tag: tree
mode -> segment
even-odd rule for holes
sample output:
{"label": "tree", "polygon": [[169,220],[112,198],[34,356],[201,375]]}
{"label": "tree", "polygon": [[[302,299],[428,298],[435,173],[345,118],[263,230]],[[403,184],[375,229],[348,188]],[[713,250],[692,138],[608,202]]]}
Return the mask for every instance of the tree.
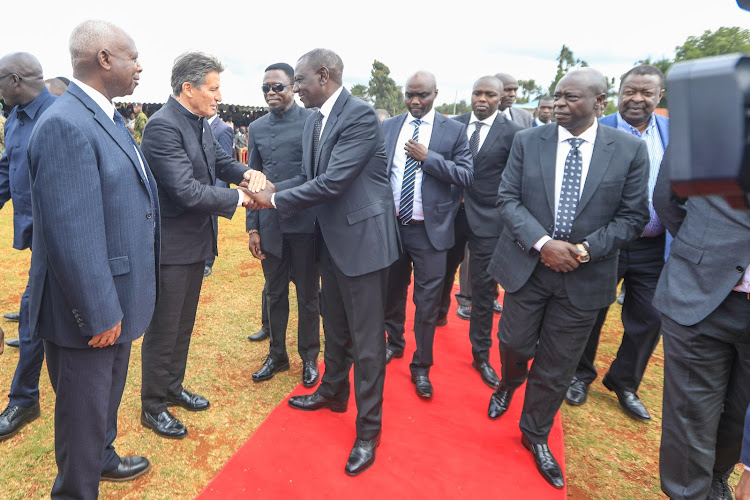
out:
{"label": "tree", "polygon": [[360,84],[354,84],[350,90],[351,94],[367,102],[371,101],[368,91],[368,87],[364,85]]}
{"label": "tree", "polygon": [[516,103],[527,103],[543,95],[544,91],[541,85],[537,84],[533,78],[529,80],[518,80],[519,90],[521,95],[516,98]]}
{"label": "tree", "polygon": [[471,106],[464,100],[452,103],[446,103],[435,107],[436,112],[447,115],[458,115],[466,113],[471,111]]}
{"label": "tree", "polygon": [[682,45],[675,47],[675,62],[690,60],[705,57],[734,53],[745,53],[750,52],[750,30],[737,27],[720,27],[714,33],[707,29],[700,37],[692,36],[688,37],[686,41]]}
{"label": "tree", "polygon": [[406,110],[403,93],[401,87],[397,86],[395,82],[390,76],[390,70],[385,64],[375,59],[372,66],[371,76],[367,93],[375,108],[381,108],[386,110],[393,116],[400,114]]}
{"label": "tree", "polygon": [[563,44],[559,55],[557,58],[558,63],[557,68],[557,72],[555,78],[549,86],[549,95],[553,95],[556,86],[560,79],[571,69],[578,66],[587,68],[588,64],[585,60],[575,58],[572,50]]}

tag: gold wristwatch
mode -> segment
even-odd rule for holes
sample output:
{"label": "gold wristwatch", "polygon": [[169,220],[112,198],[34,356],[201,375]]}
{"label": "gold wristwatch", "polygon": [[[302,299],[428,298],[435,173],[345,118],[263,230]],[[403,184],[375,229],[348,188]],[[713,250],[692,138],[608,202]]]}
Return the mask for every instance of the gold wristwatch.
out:
{"label": "gold wristwatch", "polygon": [[582,253],[577,256],[577,260],[581,263],[586,263],[590,261],[590,256],[587,249],[585,245],[581,243],[578,244],[576,244],[576,246],[580,253]]}

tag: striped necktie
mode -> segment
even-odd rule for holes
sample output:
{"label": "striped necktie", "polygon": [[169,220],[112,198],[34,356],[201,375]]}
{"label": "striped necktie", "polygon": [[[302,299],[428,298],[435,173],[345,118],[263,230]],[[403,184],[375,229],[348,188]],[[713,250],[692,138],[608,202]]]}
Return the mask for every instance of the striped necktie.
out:
{"label": "striped necktie", "polygon": [[[402,183],[399,213],[399,219],[403,225],[408,225],[412,218],[414,192],[416,173],[419,168],[421,163],[412,158],[407,155]],[[412,137],[413,141],[418,142],[419,128],[422,120],[416,119],[412,121],[415,125]]]}

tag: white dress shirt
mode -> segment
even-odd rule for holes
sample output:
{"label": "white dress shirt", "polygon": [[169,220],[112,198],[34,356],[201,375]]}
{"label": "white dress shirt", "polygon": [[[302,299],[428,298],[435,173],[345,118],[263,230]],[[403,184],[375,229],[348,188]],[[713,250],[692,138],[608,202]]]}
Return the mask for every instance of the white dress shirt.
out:
{"label": "white dress shirt", "polygon": [[[396,142],[390,179],[397,215],[399,215],[400,202],[404,172],[407,157],[404,148],[405,144],[412,138],[415,127],[414,117],[408,112]],[[413,203],[412,216],[412,220],[424,220],[424,213],[422,203],[421,187],[423,175],[421,167],[416,170]],[[433,107],[425,116],[421,118],[421,123],[419,127],[418,142],[419,143],[429,147],[435,116],[435,111]]]}
{"label": "white dress shirt", "polygon": [[481,121],[484,125],[480,129],[480,133],[478,146],[477,151],[480,151],[483,144],[488,134],[490,129],[496,118],[498,114],[498,111],[496,111],[491,115],[482,121],[478,119],[473,112],[471,114],[469,124],[466,130],[467,134],[467,138],[470,140],[476,127],[476,123]]}
{"label": "white dress shirt", "polygon": [[[555,222],[557,219],[557,212],[564,173],[566,158],[573,146],[567,140],[574,137],[568,130],[563,127],[558,125],[558,139],[555,170],[555,183],[554,188],[555,198],[554,202],[555,210]],[[578,147],[582,157],[582,170],[579,193],[578,192],[579,200],[583,191],[592,156],[598,128],[598,120],[594,120],[594,123],[577,137],[585,141]],[[543,245],[552,238],[546,234],[534,244],[534,248],[540,251]]]}

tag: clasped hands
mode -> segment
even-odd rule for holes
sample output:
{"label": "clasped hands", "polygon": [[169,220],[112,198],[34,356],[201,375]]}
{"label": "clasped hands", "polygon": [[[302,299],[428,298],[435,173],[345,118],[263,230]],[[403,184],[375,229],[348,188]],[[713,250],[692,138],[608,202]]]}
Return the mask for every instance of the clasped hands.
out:
{"label": "clasped hands", "polygon": [[575,245],[566,241],[553,239],[547,241],[542,247],[540,252],[542,263],[547,267],[556,272],[567,272],[575,270],[580,264],[577,257],[582,254]]}
{"label": "clasped hands", "polygon": [[269,181],[261,171],[250,169],[244,173],[244,180],[237,186],[244,195],[242,206],[248,209],[253,209],[274,208],[271,202],[271,195],[276,192],[275,186]]}

